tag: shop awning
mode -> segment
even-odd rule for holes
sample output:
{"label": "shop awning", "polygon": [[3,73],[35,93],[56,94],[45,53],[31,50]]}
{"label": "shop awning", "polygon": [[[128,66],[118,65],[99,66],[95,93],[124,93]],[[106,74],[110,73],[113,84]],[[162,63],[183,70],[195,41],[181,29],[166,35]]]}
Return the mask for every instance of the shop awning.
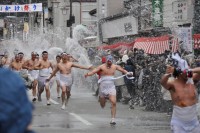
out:
{"label": "shop awning", "polygon": [[200,34],[194,34],[193,37],[194,45],[194,49],[200,49]]}
{"label": "shop awning", "polygon": [[[141,49],[143,49],[145,53],[150,54],[161,54],[165,52],[165,50],[169,50],[170,46],[169,48],[169,36],[164,36],[160,37],[151,37],[139,38],[135,40],[134,48]],[[171,43],[172,49],[173,52],[177,50],[178,48],[178,41],[176,40],[172,40],[172,45]]]}

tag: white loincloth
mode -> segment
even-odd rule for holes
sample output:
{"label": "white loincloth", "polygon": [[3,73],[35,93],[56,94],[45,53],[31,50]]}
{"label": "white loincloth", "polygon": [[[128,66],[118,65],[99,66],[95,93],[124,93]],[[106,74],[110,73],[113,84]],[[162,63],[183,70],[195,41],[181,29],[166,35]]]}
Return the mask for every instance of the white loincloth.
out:
{"label": "white loincloth", "polygon": [[56,74],[56,81],[60,81],[60,73],[59,70]]}
{"label": "white loincloth", "polygon": [[52,78],[49,82],[45,82],[47,81],[45,80],[49,78],[49,76],[38,76],[38,88],[42,88],[42,89],[47,85],[49,85],[49,87],[52,87],[53,83],[53,79]]}
{"label": "white loincloth", "polygon": [[110,95],[116,95],[116,91],[114,83],[114,77],[112,76],[103,76],[99,79],[98,83],[100,83],[99,96],[102,97],[108,97]]}
{"label": "white loincloth", "polygon": [[197,113],[196,104],[191,106],[185,107],[179,107],[174,105],[173,108],[173,112],[171,120],[171,129],[173,133],[200,133],[200,125],[198,120]]}
{"label": "white loincloth", "polygon": [[66,86],[71,87],[72,83],[72,75],[70,74],[65,75],[67,74],[60,74],[60,85],[62,86]]}
{"label": "white loincloth", "polygon": [[2,66],[5,68],[9,68],[9,64],[6,64]]}
{"label": "white loincloth", "polygon": [[32,79],[36,80],[38,77],[38,70],[30,70],[32,71],[29,70],[28,72],[31,76]]}
{"label": "white loincloth", "polygon": [[40,69],[39,72],[39,76],[44,77],[50,76],[50,69],[48,68],[43,68],[45,69]]}
{"label": "white loincloth", "polygon": [[128,77],[129,73],[130,74],[134,75],[133,74],[132,72],[128,72],[127,74],[119,76],[120,77],[108,76],[101,76],[104,78],[100,78],[98,81],[98,83],[99,83],[105,80],[109,80],[112,81],[110,80],[114,81],[114,80],[122,78],[126,76],[128,80],[129,79],[133,79],[136,77]]}

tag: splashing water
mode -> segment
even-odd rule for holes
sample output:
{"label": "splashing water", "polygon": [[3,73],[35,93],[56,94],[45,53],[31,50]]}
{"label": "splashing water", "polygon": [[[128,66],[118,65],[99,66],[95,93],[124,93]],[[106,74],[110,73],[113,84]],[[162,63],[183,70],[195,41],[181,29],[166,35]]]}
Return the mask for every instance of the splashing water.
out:
{"label": "splashing water", "polygon": [[[91,64],[89,59],[87,53],[86,49],[81,46],[78,42],[91,34],[88,29],[85,26],[79,25],[74,28],[73,34],[74,38],[74,39],[64,37],[65,33],[64,35],[64,31],[58,28],[52,32],[49,30],[44,29],[45,33],[38,32],[34,34],[33,34],[29,37],[27,42],[23,42],[23,41],[17,38],[10,40],[5,40],[1,42],[0,43],[0,50],[3,51],[7,51],[9,52],[9,56],[12,57],[14,56],[14,51],[18,50],[19,52],[23,52],[25,56],[26,59],[31,57],[31,51],[35,51],[39,54],[41,54],[43,50],[48,51],[50,60],[55,60],[56,55],[61,53],[65,51],[71,55],[76,59],[78,60],[78,64],[85,66],[90,66]],[[76,68],[72,70],[74,77],[74,85],[71,87],[80,87],[84,86],[88,88],[92,88],[90,87],[94,85],[91,82],[91,78],[84,79],[84,74],[88,71],[77,69]]]}

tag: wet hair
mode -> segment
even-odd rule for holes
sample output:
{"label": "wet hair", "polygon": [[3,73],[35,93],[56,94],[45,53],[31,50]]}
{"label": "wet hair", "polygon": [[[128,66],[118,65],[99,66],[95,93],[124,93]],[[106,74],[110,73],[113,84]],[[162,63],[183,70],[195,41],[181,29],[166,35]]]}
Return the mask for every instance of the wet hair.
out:
{"label": "wet hair", "polygon": [[60,54],[62,55],[60,56],[65,55],[70,55],[65,52],[64,52]]}
{"label": "wet hair", "polygon": [[33,51],[31,54],[38,55],[36,54],[38,53]]}
{"label": "wet hair", "polygon": [[44,51],[43,50],[42,55],[44,54],[48,54],[48,52],[46,51]]}
{"label": "wet hair", "polygon": [[61,58],[61,56],[59,55],[57,55],[56,58],[58,57]]}
{"label": "wet hair", "polygon": [[23,52],[19,52],[18,55],[24,55],[24,53]]}

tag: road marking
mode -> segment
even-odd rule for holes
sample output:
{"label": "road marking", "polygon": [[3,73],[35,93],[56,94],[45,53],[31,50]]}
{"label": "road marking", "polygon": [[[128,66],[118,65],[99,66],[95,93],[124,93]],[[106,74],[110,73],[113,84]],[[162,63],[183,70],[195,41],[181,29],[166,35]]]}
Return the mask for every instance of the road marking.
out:
{"label": "road marking", "polygon": [[50,102],[54,104],[60,104],[52,99],[50,99]]}
{"label": "road marking", "polygon": [[91,126],[93,124],[88,121],[84,119],[80,116],[74,113],[68,113],[73,116],[80,121],[86,125]]}

